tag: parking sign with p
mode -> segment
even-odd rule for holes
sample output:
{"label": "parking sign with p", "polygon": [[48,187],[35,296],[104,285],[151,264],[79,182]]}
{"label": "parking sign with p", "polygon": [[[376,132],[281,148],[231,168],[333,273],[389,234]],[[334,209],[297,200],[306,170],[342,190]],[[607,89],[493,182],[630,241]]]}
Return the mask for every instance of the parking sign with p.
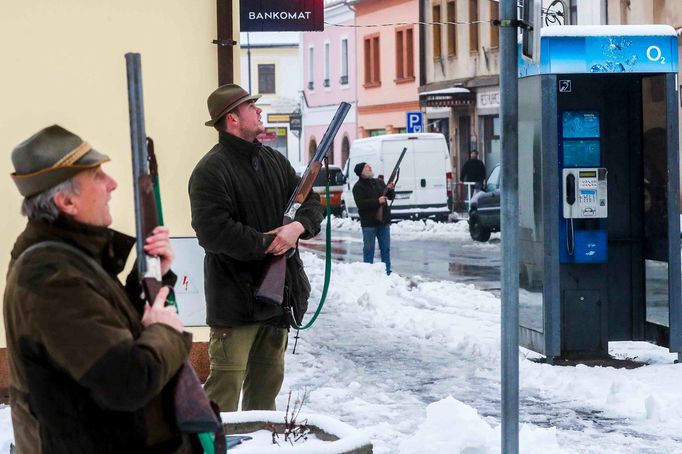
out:
{"label": "parking sign with p", "polygon": [[419,133],[423,132],[423,116],[422,112],[407,112],[407,133]]}

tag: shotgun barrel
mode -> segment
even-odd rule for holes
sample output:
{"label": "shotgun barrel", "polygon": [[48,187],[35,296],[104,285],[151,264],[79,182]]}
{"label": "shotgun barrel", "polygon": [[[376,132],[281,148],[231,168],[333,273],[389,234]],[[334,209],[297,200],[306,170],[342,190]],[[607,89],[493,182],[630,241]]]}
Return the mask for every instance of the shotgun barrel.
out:
{"label": "shotgun barrel", "polygon": [[[386,184],[396,183],[399,176],[400,164],[404,157],[408,147],[404,147],[400,155]],[[379,222],[383,221],[383,205],[377,209],[376,217]],[[390,189],[386,188],[381,196],[386,196]]]}
{"label": "shotgun barrel", "polygon": [[[282,225],[287,225],[293,221],[298,209],[308,196],[322,165],[322,162],[329,151],[334,139],[350,108],[350,103],[341,102],[312,159],[303,173],[299,182],[291,196],[284,213]],[[275,305],[282,305],[283,301],[286,267],[286,254],[278,256],[272,255],[268,257],[265,268],[255,292],[255,296],[258,300]]]}

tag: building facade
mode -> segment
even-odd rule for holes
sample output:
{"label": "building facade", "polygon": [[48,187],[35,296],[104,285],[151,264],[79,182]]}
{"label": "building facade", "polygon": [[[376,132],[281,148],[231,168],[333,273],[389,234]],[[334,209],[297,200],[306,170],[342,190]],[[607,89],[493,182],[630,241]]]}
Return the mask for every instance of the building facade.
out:
{"label": "building facade", "polygon": [[262,118],[266,131],[258,137],[261,142],[276,149],[290,160],[293,165],[299,165],[304,159],[299,129],[295,125],[293,132],[290,123],[292,115],[297,116],[301,111],[301,95],[303,74],[299,62],[299,52],[301,33],[297,32],[241,32],[240,37],[241,83],[250,93],[262,95],[257,105],[263,110]]}
{"label": "building facade", "polygon": [[407,120],[407,112],[419,111],[419,104],[417,95],[420,76],[420,70],[418,57],[419,27],[416,22],[419,11],[419,0],[360,0],[355,3],[357,30],[356,28],[358,76],[358,137],[405,132]]}
{"label": "building facade", "polygon": [[424,76],[419,89],[420,105],[425,114],[428,130],[442,132],[449,140],[454,173],[458,173],[472,150],[479,150],[479,156],[490,169],[500,161],[501,155],[500,145],[499,90],[499,28],[490,24],[492,20],[499,18],[499,2],[483,0],[423,0],[420,4],[421,12],[425,20],[420,48],[423,55]]}
{"label": "building facade", "polygon": [[302,164],[309,162],[341,101],[349,102],[352,106],[333,143],[332,149],[328,155],[330,164],[343,166],[348,158],[351,143],[356,137],[356,88],[357,84],[355,55],[357,54],[355,34],[355,11],[343,1],[327,0],[325,4],[325,31],[302,33],[301,55],[299,65],[303,71],[304,88],[302,92],[303,146],[302,156],[305,160]]}

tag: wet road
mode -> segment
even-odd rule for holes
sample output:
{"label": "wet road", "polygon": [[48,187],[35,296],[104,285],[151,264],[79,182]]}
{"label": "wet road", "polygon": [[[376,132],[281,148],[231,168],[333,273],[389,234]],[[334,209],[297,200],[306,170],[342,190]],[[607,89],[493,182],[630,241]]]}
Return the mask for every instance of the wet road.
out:
{"label": "wet road", "polygon": [[[427,279],[442,280],[471,284],[478,288],[499,294],[500,288],[501,244],[499,239],[492,239],[486,243],[477,243],[472,240],[458,237],[451,240],[430,238],[421,240],[407,239],[394,235],[391,239],[391,252],[392,270],[404,276],[420,276]],[[362,241],[360,233],[334,232],[332,236],[332,259],[344,262],[362,262]],[[312,241],[301,242],[302,249],[314,252],[324,256],[325,241],[324,232]],[[375,262],[380,262],[377,246]]]}

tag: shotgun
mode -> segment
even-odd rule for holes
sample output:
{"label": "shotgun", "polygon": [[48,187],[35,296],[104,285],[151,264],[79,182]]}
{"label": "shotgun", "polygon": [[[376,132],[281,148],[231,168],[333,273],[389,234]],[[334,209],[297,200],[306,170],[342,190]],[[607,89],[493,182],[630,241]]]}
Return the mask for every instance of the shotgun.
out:
{"label": "shotgun", "polygon": [[[333,141],[351,106],[345,102],[341,102],[313,157],[301,177],[288,203],[284,213],[282,225],[287,225],[293,221],[298,209],[308,196],[320,171],[323,161],[332,145]],[[288,253],[277,256],[271,254],[267,259],[264,271],[256,289],[255,296],[258,300],[275,305],[282,305],[283,301],[286,267],[286,260]]]}
{"label": "shotgun", "polygon": [[[408,148],[404,147],[400,155],[386,184],[387,185],[393,183],[394,187],[399,177],[400,167],[401,162]],[[384,205],[381,205],[378,209],[375,217],[378,221],[383,222]],[[381,195],[386,197],[389,191],[388,186]]]}
{"label": "shotgun", "polygon": [[[134,53],[125,53],[128,88],[128,95],[133,173],[133,187],[135,211],[137,266],[145,301],[152,304],[163,284],[161,270],[160,258],[148,255],[144,249],[145,240],[158,225],[162,225],[162,211],[158,188],[158,175],[152,140],[146,137],[144,114],[140,54]],[[220,419],[204,390],[196,373],[188,361],[184,362],[171,382],[174,402],[175,423],[179,431],[185,433],[197,433],[203,445],[207,439],[206,435],[215,434],[214,445],[214,452],[225,452],[225,440]],[[174,299],[169,298],[172,304]]]}

